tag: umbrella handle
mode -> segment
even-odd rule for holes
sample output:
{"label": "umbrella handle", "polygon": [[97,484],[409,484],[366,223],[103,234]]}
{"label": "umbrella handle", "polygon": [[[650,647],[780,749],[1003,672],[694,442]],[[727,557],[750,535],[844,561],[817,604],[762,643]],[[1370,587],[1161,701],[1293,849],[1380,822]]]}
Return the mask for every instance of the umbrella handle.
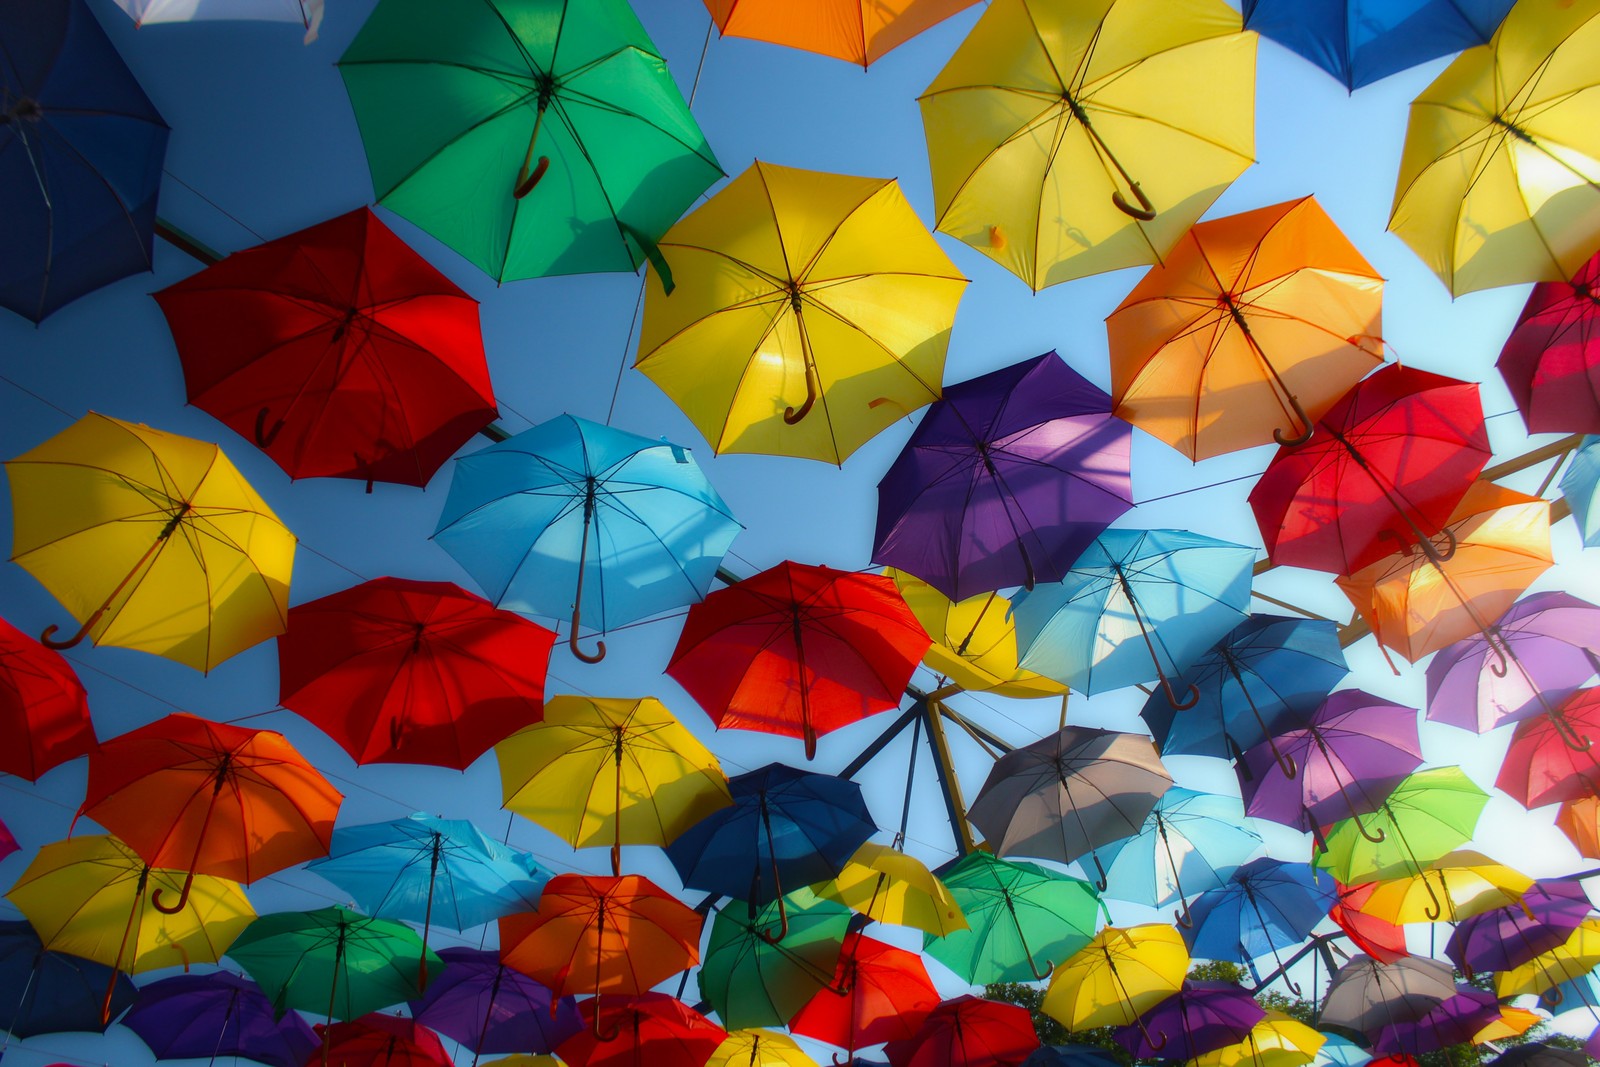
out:
{"label": "umbrella handle", "polygon": [[156,910],[169,915],[176,914],[182,910],[188,901],[195,875],[191,869],[187,874],[181,887],[177,901],[170,907],[162,902],[162,887],[155,887],[152,892],[151,902]]}
{"label": "umbrella handle", "polygon": [[805,371],[806,398],[799,408],[788,406],[784,409],[783,419],[785,423],[792,426],[801,422],[812,409],[818,397],[812,369],[808,360]]}
{"label": "umbrella handle", "polygon": [[1427,871],[1422,871],[1422,880],[1430,898],[1431,906],[1424,909],[1425,916],[1430,922],[1439,920],[1443,911],[1443,906],[1427,877]]}
{"label": "umbrella handle", "polygon": [[269,408],[263,407],[258,412],[255,423],[255,442],[258,448],[265,449],[271,447],[277,438],[285,423],[284,419],[280,417],[274,423],[269,431],[266,427],[266,420],[269,414]]}
{"label": "umbrella handle", "polygon": [[1137,1016],[1134,1021],[1150,1049],[1158,1051],[1166,1047],[1169,1039],[1163,1031],[1159,1041],[1147,1028],[1142,1018]]}
{"label": "umbrella handle", "polygon": [[73,648],[82,642],[89,632],[98,621],[105,609],[102,607],[90,616],[75,633],[63,641],[50,636],[61,628],[56,624],[52,624],[42,631],[39,640],[46,647],[57,650],[63,650]]}
{"label": "umbrella handle", "polygon": [[1107,889],[1108,881],[1108,877],[1103,865],[1100,860],[1097,853],[1091,850],[1090,855],[1098,874],[1095,884],[1098,890],[1103,892]]}
{"label": "umbrella handle", "polygon": [[617,1040],[621,1035],[622,1024],[618,1023],[609,1033],[603,1033],[600,1028],[600,1011],[597,1003],[591,1027],[591,1033],[600,1043],[607,1043]]}
{"label": "umbrella handle", "polygon": [[82,641],[128,585],[161,548],[192,509],[192,504],[184,502],[182,508],[168,520],[152,544],[105,599],[89,616],[74,635],[64,641],[57,640],[50,636],[60,628],[54,623],[42,631],[39,641],[47,647],[58,650],[74,647]]}
{"label": "umbrella handle", "polygon": [[1285,984],[1294,996],[1298,997],[1302,995],[1302,987],[1289,978],[1287,974],[1280,975]]}
{"label": "umbrella handle", "polygon": [[1034,962],[1033,958],[1030,953],[1027,958],[1029,966],[1036,980],[1044,980],[1049,978],[1054,972],[1056,965],[1055,963],[1047,960],[1045,969],[1042,973]]}
{"label": "umbrella handle", "polygon": [[576,657],[586,663],[593,664],[598,663],[606,657],[606,644],[603,639],[597,641],[596,650],[593,654],[587,653],[580,649],[577,643],[577,626],[579,618],[579,612],[575,608],[572,620],[572,630],[569,636],[569,648]]}
{"label": "umbrella handle", "polygon": [[1188,690],[1187,699],[1183,702],[1179,702],[1173,691],[1171,681],[1163,674],[1161,679],[1170,707],[1174,710],[1185,710],[1195,707],[1201,696],[1197,686],[1191,683]]}
{"label": "umbrella handle", "polygon": [[1593,743],[1593,739],[1577,733],[1563,712],[1556,708],[1550,708],[1547,713],[1552,725],[1558,736],[1569,749],[1579,752],[1588,752]]}
{"label": "umbrella handle", "polygon": [[1285,448],[1296,448],[1307,443],[1314,434],[1314,424],[1295,395],[1291,393],[1286,395],[1296,417],[1304,428],[1303,432],[1293,436],[1286,435],[1282,429],[1275,428],[1273,432],[1273,438],[1276,443]]}
{"label": "umbrella handle", "polygon": [[1186,899],[1180,897],[1180,908],[1175,911],[1174,915],[1177,922],[1186,929],[1193,929],[1194,925],[1193,917]]}
{"label": "umbrella handle", "polygon": [[841,1060],[839,1052],[832,1053],[831,1061],[834,1067],[849,1067],[854,1062],[852,1054],[846,1053]]}
{"label": "umbrella handle", "polygon": [[1548,989],[1540,992],[1538,995],[1539,1002],[1544,1006],[1553,1007],[1561,1004],[1565,1000],[1565,995],[1558,986],[1553,986]]}
{"label": "umbrella handle", "polygon": [[1359,815],[1352,810],[1351,816],[1363,838],[1374,844],[1386,841],[1386,831],[1380,827],[1370,831],[1362,821]]}
{"label": "umbrella handle", "polygon": [[550,160],[548,156],[540,156],[536,165],[524,180],[518,183],[514,189],[513,195],[515,199],[520,200],[530,193],[543,177],[549,168]]}
{"label": "umbrella handle", "polygon": [[606,654],[606,643],[602,640],[597,641],[596,652],[592,654],[584,652],[577,644],[581,614],[582,595],[584,583],[587,545],[589,537],[589,529],[593,513],[593,489],[591,485],[589,498],[586,502],[576,584],[568,645],[575,657],[588,664],[595,664],[604,659]]}
{"label": "umbrella handle", "polygon": [[[1111,198],[1114,204],[1121,212],[1139,221],[1151,221],[1157,216],[1153,204],[1137,182],[1130,182],[1129,187],[1139,205],[1138,209],[1128,203],[1119,191],[1114,191]],[[1152,1046],[1158,1048],[1164,1046],[1164,1040],[1161,1046]]]}
{"label": "umbrella handle", "polygon": [[773,935],[766,930],[758,927],[755,931],[761,939],[772,945],[778,945],[786,938],[789,928],[787,912],[780,885],[776,885],[776,872],[775,875],[775,888],[778,893],[777,899],[780,923],[777,934]]}

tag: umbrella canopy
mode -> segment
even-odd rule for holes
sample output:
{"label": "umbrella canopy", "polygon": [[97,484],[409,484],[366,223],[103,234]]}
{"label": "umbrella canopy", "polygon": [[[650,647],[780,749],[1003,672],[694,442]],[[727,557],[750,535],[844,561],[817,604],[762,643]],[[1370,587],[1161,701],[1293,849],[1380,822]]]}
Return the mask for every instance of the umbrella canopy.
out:
{"label": "umbrella canopy", "polygon": [[1238,798],[1172,786],[1161,795],[1137,834],[1099,849],[1106,872],[1105,896],[1159,907],[1177,899],[1218,887],[1263,844],[1261,837],[1244,823],[1243,804]]}
{"label": "umbrella canopy", "polygon": [[1272,442],[1286,444],[1309,439],[1313,425],[1344,392],[1382,360],[1381,321],[1382,280],[1312,197],[1195,224],[1158,266],[1152,268],[1107,320],[1113,387],[1119,415],[1196,460]]}
{"label": "umbrella canopy", "polygon": [[[1036,290],[1077,277],[1159,261],[1230,183],[1252,162],[1255,38],[1243,32],[1239,15],[1216,0],[1191,0],[1153,5],[1147,0],[1099,0],[1071,9],[1029,0],[1006,0],[989,8],[920,100],[929,149],[938,228],[996,260]],[[1203,82],[1209,103],[1203,110],[1187,106],[1195,86]],[[1162,34],[1148,34],[1151,18],[1160,18]]]}
{"label": "umbrella canopy", "polygon": [[1044,996],[1040,1009],[1073,1032],[1113,1025],[1135,1025],[1142,1015],[1180,989],[1191,958],[1176,928],[1160,924],[1145,924],[1126,928],[1106,927],[1087,945],[1057,967]]}
{"label": "umbrella canopy", "polygon": [[130,274],[151,270],[157,196],[169,129],[83,1],[63,3],[12,4],[0,21],[0,49],[9,57],[0,76],[0,185],[10,206],[0,224],[0,305],[37,323],[72,300]]}
{"label": "umbrella canopy", "polygon": [[653,250],[653,243],[722,172],[657,50],[624,0],[576,4],[558,0],[497,0],[446,16],[428,0],[382,0],[338,63],[360,128],[378,202],[437,237],[497,280],[604,271],[634,271]]}
{"label": "umbrella canopy", "polygon": [[0,755],[0,771],[33,781],[55,766],[91,752],[97,743],[84,688],[71,666],[59,653],[51,651],[0,617]]}
{"label": "umbrella canopy", "polygon": [[1191,954],[1204,958],[1248,962],[1269,952],[1277,957],[1278,952],[1303,940],[1327,915],[1337,898],[1334,886],[1318,882],[1315,871],[1306,863],[1288,863],[1264,856],[1238,868],[1224,885],[1201,894],[1192,904],[1193,927],[1184,932]]}
{"label": "umbrella canopy", "polygon": [[1559,484],[1561,494],[1571,509],[1583,543],[1587,547],[1600,546],[1600,437],[1591,434],[1585,438],[1581,447],[1573,453],[1570,465]]}
{"label": "umbrella canopy", "polygon": [[[1569,980],[1583,977],[1600,964],[1600,919],[1589,918],[1582,921],[1561,945],[1541,953],[1516,967],[1498,972],[1495,976],[1494,989],[1499,998],[1507,998],[1528,993],[1544,993]],[[1541,1002],[1547,1006],[1561,1002],[1563,996],[1558,993],[1548,999],[1541,997]]]}
{"label": "umbrella canopy", "polygon": [[1017,1005],[992,1001],[968,995],[962,995],[937,1005],[924,1019],[914,1037],[889,1042],[885,1051],[893,1067],[1015,1067],[1040,1045],[1027,1009]]}
{"label": "umbrella canopy", "polygon": [[1595,910],[1580,883],[1552,881],[1534,884],[1519,896],[1515,903],[1485,911],[1462,920],[1452,933],[1444,948],[1445,954],[1466,974],[1507,970],[1517,967],[1539,954],[1560,947]]}
{"label": "umbrella canopy", "polygon": [[1246,990],[1230,983],[1185,980],[1177,992],[1154,1006],[1141,1019],[1142,1026],[1117,1027],[1111,1038],[1136,1059],[1188,1060],[1245,1040],[1257,1024],[1266,1018],[1266,1013]]}
{"label": "umbrella canopy", "polygon": [[[1364,822],[1358,815],[1337,823],[1323,833],[1325,849],[1314,861],[1319,868],[1331,871],[1340,882],[1346,884],[1390,878],[1407,873],[1417,873],[1472,837],[1488,795],[1455,765],[1418,770],[1399,783]],[[1435,898],[1429,919],[1438,919],[1441,902]],[[1424,889],[1432,894],[1432,885],[1424,880]]]}
{"label": "umbrella canopy", "polygon": [[814,11],[803,11],[782,0],[706,0],[706,5],[722,35],[760,40],[855,62],[865,67],[893,48],[957,12],[973,5],[977,0],[898,0],[889,4],[864,0],[827,0]]}
{"label": "umbrella canopy", "polygon": [[223,970],[207,974],[181,974],[140,987],[137,1003],[122,1022],[144,1042],[159,1060],[238,1056],[275,1067],[303,1067],[318,1045],[317,1037],[298,1013],[290,1012],[276,1018],[270,1001],[254,982]]}
{"label": "umbrella canopy", "polygon": [[318,1027],[326,1058],[342,1067],[451,1067],[454,1063],[435,1033],[411,1019],[378,1013],[372,1013],[353,1020]]}
{"label": "umbrella canopy", "polygon": [[1131,427],[1112,415],[1110,398],[1051,352],[952,386],[931,406],[880,483],[873,560],[915,574],[955,602],[1006,587],[1060,581],[1091,542],[1132,506],[1130,475]]}
{"label": "umbrella canopy", "polygon": [[1595,293],[1600,284],[1600,254],[1591,257],[1569,279],[1542,282],[1534,287],[1495,364],[1523,415],[1529,432],[1565,432],[1600,433],[1600,332],[1600,302]]}
{"label": "umbrella canopy", "polygon": [[234,255],[154,294],[172,328],[190,401],[260,447],[292,477],[339,477],[424,486],[443,462],[497,414],[479,328],[477,303],[363,208]]}
{"label": "umbrella canopy", "polygon": [[546,1053],[583,1027],[574,999],[555,996],[546,985],[502,964],[498,951],[453,947],[437,952],[445,967],[429,985],[423,997],[410,1003],[413,1018],[468,1047],[475,1054],[532,1050]]}
{"label": "umbrella canopy", "polygon": [[518,725],[538,721],[542,713],[547,663],[555,635],[544,628],[449,583],[383,577],[291,608],[288,631],[278,642],[279,701],[333,738],[359,764],[379,762],[425,763],[463,770]]}
{"label": "umbrella canopy", "polygon": [[1457,993],[1450,965],[1424,957],[1406,957],[1389,964],[1380,963],[1365,955],[1356,955],[1336,971],[1324,997],[1320,1017],[1320,1024],[1339,1026],[1370,1038],[1385,1026],[1414,1021],[1424,1016],[1438,1004]]}
{"label": "umbrella canopy", "polygon": [[759,1029],[732,1030],[703,1067],[818,1067],[817,1063],[788,1035],[773,1030]]}
{"label": "umbrella canopy", "polygon": [[1067,695],[1068,686],[1020,667],[1011,602],[994,591],[954,603],[922,579],[892,568],[884,570],[933,642],[923,656],[923,664],[966,690],[1017,698],[1031,698]]}
{"label": "umbrella canopy", "polygon": [[1412,544],[1431,551],[1431,536],[1440,532],[1490,455],[1477,385],[1395,364],[1387,366],[1356,384],[1319,420],[1308,444],[1280,448],[1248,496],[1271,562],[1348,575]]}
{"label": "umbrella canopy", "polygon": [[726,778],[716,757],[655,698],[596,698],[562,695],[546,703],[543,721],[525,727],[496,745],[505,808],[526,817],[568,841],[575,848],[611,845],[613,875],[620,874],[621,844],[665,846],[703,817],[731,803]]}
{"label": "umbrella canopy", "polygon": [[743,1029],[762,1025],[785,1026],[806,1003],[833,979],[852,916],[850,911],[835,902],[819,899],[803,888],[790,893],[786,908],[788,923],[781,937],[775,935],[781,926],[776,902],[763,906],[751,920],[744,902],[734,901],[719,909],[712,925],[697,982],[702,996],[728,1029]]}
{"label": "umbrella canopy", "polygon": [[1585,796],[1574,800],[1563,802],[1557,812],[1555,824],[1572,843],[1581,855],[1590,858],[1600,858],[1600,796]]}
{"label": "umbrella canopy", "polygon": [[1592,133],[1599,111],[1581,88],[1587,84],[1587,59],[1600,32],[1600,5],[1579,1],[1550,12],[1533,4],[1511,9],[1486,47],[1468,49],[1413,100],[1388,229],[1404,240],[1456,296],[1475,290],[1523,282],[1567,280],[1591,257],[1600,238],[1600,140]]}
{"label": "umbrella canopy", "polygon": [[556,1050],[563,1061],[584,1067],[702,1067],[727,1037],[726,1031],[677,999],[661,993],[646,993],[636,996],[607,1000],[604,1008],[605,1020],[602,1031],[600,998],[588,998],[579,1005],[588,1025]]}
{"label": "umbrella canopy", "polygon": [[814,757],[817,736],[899,705],[913,671],[932,642],[887,577],[786,562],[715,592],[689,611],[666,672],[689,692],[719,728],[745,729],[804,739],[807,760]]}
{"label": "umbrella canopy", "polygon": [[1243,1041],[1207,1053],[1193,1061],[1193,1067],[1296,1067],[1311,1063],[1324,1043],[1324,1034],[1277,1011],[1268,1011],[1264,1019],[1255,1025]]}
{"label": "umbrella canopy", "polygon": [[1353,90],[1432,59],[1488,42],[1514,0],[1408,0],[1402,3],[1368,0],[1244,0],[1245,26],[1298,53]]}
{"label": "umbrella canopy", "polygon": [[[19,1040],[41,1034],[69,1031],[102,1032],[138,998],[142,1001],[149,994],[136,989],[126,976],[115,974],[109,967],[78,956],[47,950],[29,922],[21,920],[0,920],[0,1027]],[[102,1008],[108,984],[113,988],[108,1012]]]}
{"label": "umbrella canopy", "polygon": [[1576,1050],[1562,1048],[1541,1042],[1530,1042],[1507,1049],[1490,1062],[1488,1067],[1583,1067],[1583,1054]]}
{"label": "umbrella canopy", "polygon": [[1591,750],[1592,739],[1600,738],[1600,687],[1577,690],[1550,713],[1527,718],[1517,724],[1494,785],[1529,809],[1552,803],[1574,801],[1600,794],[1600,753]]}
{"label": "umbrella canopy", "polygon": [[662,389],[697,427],[716,453],[747,452],[808,458],[839,464],[879,431],[937,398],[957,303],[967,283],[925,228],[894,180],[830,174],[757,163],[672,227],[660,242],[671,275],[656,273],[661,286],[647,286],[636,367]]}
{"label": "umbrella canopy", "polygon": [[1379,883],[1365,883],[1354,886],[1344,886],[1336,884],[1338,899],[1329,910],[1329,916],[1351,940],[1355,947],[1381,963],[1389,963],[1409,955],[1406,933],[1402,926],[1369,914],[1361,909],[1379,887]]}
{"label": "umbrella canopy", "polygon": [[215,445],[92,413],[7,464],[14,518],[12,558],[50,590],[82,627],[65,642],[42,635],[52,647],[69,647],[81,639],[154,653],[204,671],[283,630],[296,540]]}
{"label": "umbrella canopy", "polygon": [[256,20],[300,23],[305,29],[305,43],[309,44],[316,39],[324,14],[324,0],[114,0],[140,26],[147,24],[225,19]]}
{"label": "umbrella canopy", "polygon": [[853,932],[845,939],[831,983],[822,987],[790,1022],[790,1031],[847,1049],[847,1059],[853,1058],[856,1047],[912,1038],[925,1016],[941,1002],[920,956]]}
{"label": "umbrella canopy", "polygon": [[1530,877],[1472,850],[1461,849],[1449,852],[1414,871],[1372,883],[1373,890],[1361,905],[1361,911],[1387,921],[1401,924],[1436,920],[1440,904],[1444,906],[1446,922],[1463,922],[1483,913],[1516,903],[1534,883]]}
{"label": "umbrella canopy", "polygon": [[943,880],[932,874],[922,862],[895,848],[868,842],[859,847],[835,879],[812,886],[818,896],[839,902],[874,921],[915,927],[933,937],[941,937],[969,927],[960,905]]}
{"label": "umbrella canopy", "polygon": [[497,605],[511,610],[573,619],[569,642],[575,653],[580,618],[602,630],[702,599],[739,526],[709,481],[684,449],[564,414],[460,459],[433,539],[459,562]]}

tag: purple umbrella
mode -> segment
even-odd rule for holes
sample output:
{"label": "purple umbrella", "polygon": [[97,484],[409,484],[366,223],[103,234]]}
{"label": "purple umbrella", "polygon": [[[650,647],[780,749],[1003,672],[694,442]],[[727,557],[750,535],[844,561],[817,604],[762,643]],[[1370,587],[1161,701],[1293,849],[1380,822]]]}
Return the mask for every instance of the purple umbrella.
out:
{"label": "purple umbrella", "polygon": [[320,1044],[310,1028],[296,1012],[290,1012],[276,1020],[272,1003],[253,981],[231,973],[220,971],[207,974],[181,974],[140,987],[139,998],[122,1022],[148,1046],[158,1059],[214,1059],[220,1056],[238,1056],[275,1067],[301,1067]]}
{"label": "purple umbrella", "polygon": [[411,1002],[412,1016],[418,1021],[474,1050],[474,1064],[481,1053],[520,1052],[547,1053],[585,1027],[573,997],[555,999],[550,989],[532,978],[501,964],[498,952],[449,947],[437,953],[446,965],[442,973],[431,981],[423,998]]}
{"label": "purple umbrella", "polygon": [[1493,909],[1461,921],[1445,946],[1445,954],[1470,978],[1474,973],[1507,970],[1520,966],[1539,954],[1561,946],[1594,910],[1582,885],[1575,882],[1553,882],[1546,884],[1536,884],[1523,895],[1520,904]]}
{"label": "purple umbrella", "polygon": [[1230,983],[1185,980],[1177,993],[1160,1002],[1141,1017],[1142,1025],[1115,1027],[1112,1039],[1137,1060],[1156,1057],[1171,1060],[1188,1060],[1243,1040],[1266,1014],[1251,995],[1239,986]]}
{"label": "purple umbrella", "polygon": [[1131,426],[1113,415],[1110,397],[1070,368],[1053,351],[949,387],[928,411],[879,485],[879,504],[873,559],[916,575],[955,601],[1004,587],[1059,581],[1082,552],[1111,522],[1131,508],[1130,462]]}
{"label": "purple umbrella", "polygon": [[1372,1049],[1375,1054],[1395,1056],[1403,1054],[1415,1057],[1468,1041],[1479,1031],[1500,1016],[1499,1004],[1493,992],[1460,985],[1453,996],[1448,997],[1414,1020],[1400,1021],[1384,1026],[1377,1034]]}
{"label": "purple umbrella", "polygon": [[[1383,831],[1369,832],[1358,816],[1375,811],[1394,788],[1422,764],[1416,710],[1357,690],[1342,690],[1331,694],[1302,728],[1289,730],[1248,750],[1237,766],[1247,814],[1318,834],[1322,827],[1346,818],[1354,818],[1363,835],[1374,842],[1383,840]],[[1284,760],[1298,772],[1289,778]]]}

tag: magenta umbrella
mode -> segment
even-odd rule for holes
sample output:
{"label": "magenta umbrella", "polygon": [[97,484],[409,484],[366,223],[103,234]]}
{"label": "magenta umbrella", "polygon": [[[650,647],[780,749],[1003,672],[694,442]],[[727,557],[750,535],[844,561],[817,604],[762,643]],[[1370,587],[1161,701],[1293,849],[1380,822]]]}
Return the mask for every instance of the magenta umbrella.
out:
{"label": "magenta umbrella", "polygon": [[1595,254],[1568,282],[1544,282],[1535,286],[1496,363],[1524,418],[1530,433],[1551,432],[1600,433],[1600,253]]}

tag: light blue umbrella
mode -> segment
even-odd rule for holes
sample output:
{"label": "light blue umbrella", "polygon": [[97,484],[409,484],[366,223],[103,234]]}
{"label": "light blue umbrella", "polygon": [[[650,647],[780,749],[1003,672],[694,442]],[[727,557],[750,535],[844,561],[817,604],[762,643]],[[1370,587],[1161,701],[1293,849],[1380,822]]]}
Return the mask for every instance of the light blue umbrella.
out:
{"label": "light blue umbrella", "polygon": [[1060,583],[1043,584],[1012,599],[1022,666],[1090,695],[1160,678],[1174,707],[1191,708],[1199,695],[1194,689],[1180,702],[1167,673],[1181,671],[1247,617],[1254,549],[1186,531],[1115,529],[1102,534],[1078,560]]}
{"label": "light blue umbrella", "polygon": [[[1177,899],[1218,887],[1263,844],[1260,836],[1244,824],[1243,802],[1238,798],[1172,786],[1158,800],[1138,834],[1097,850],[1107,874],[1104,896],[1159,907]],[[1188,920],[1188,904],[1183,905],[1180,921]]]}
{"label": "light blue umbrella", "polygon": [[1584,545],[1588,547],[1600,546],[1600,436],[1588,435],[1572,454],[1569,467],[1560,482],[1560,491],[1570,507]]}
{"label": "light blue umbrella", "polygon": [[[1192,904],[1193,928],[1182,931],[1194,957],[1247,963],[1259,956],[1272,953],[1281,970],[1277,952],[1306,938],[1319,921],[1325,918],[1338,897],[1332,879],[1323,877],[1319,885],[1317,872],[1307,863],[1288,863],[1262,856],[1237,869],[1224,885],[1201,894]],[[1300,989],[1285,978],[1297,996]]]}
{"label": "light blue umbrella", "polygon": [[686,449],[564,414],[458,460],[434,540],[454,557],[498,606],[520,612],[573,619],[569,642],[576,656],[593,663],[605,655],[603,641],[594,656],[580,651],[576,643],[580,618],[600,631],[703,599],[727,548],[741,528]]}

